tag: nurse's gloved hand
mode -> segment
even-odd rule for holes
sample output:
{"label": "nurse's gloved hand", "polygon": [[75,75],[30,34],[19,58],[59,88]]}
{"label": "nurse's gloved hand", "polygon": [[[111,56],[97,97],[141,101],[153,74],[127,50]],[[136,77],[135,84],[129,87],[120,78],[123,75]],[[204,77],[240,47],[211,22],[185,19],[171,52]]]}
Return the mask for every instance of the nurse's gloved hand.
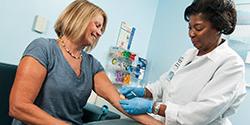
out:
{"label": "nurse's gloved hand", "polygon": [[136,97],[143,97],[144,95],[144,88],[140,87],[128,87],[124,86],[120,88],[119,91],[119,92],[125,96],[126,98],[130,99]]}
{"label": "nurse's gloved hand", "polygon": [[120,103],[123,109],[129,114],[136,115],[141,114],[152,113],[152,110],[154,102],[151,100],[146,99],[142,98],[139,98],[137,97],[132,99],[126,100],[126,99],[124,100],[120,100]]}

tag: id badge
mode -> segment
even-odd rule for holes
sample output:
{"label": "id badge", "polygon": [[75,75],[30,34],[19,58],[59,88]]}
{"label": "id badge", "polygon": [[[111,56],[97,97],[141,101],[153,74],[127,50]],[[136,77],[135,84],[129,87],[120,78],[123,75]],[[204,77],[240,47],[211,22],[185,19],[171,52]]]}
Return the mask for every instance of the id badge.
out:
{"label": "id badge", "polygon": [[173,65],[167,76],[167,78],[170,82],[177,71],[178,71],[182,64],[184,59],[184,57],[180,57],[177,62]]}
{"label": "id badge", "polygon": [[167,76],[167,78],[170,82],[171,81],[174,75],[174,72],[172,71],[170,71]]}

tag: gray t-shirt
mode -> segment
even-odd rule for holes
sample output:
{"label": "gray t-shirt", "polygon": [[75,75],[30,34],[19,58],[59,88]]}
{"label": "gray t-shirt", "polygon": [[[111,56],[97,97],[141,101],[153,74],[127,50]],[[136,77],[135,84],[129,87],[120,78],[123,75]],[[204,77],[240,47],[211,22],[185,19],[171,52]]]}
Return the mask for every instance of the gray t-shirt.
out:
{"label": "gray t-shirt", "polygon": [[[69,64],[65,59],[62,52],[59,47],[55,39],[39,38],[30,43],[30,44],[26,49],[23,56],[31,56],[34,58],[47,69],[47,75],[44,81],[41,89],[34,103],[39,107],[54,117],[58,118],[71,123],[75,125],[79,125],[83,123],[81,119],[84,114],[82,110],[88,99],[91,93],[94,75],[98,72],[104,70],[100,62],[95,59],[92,55],[85,53],[87,52],[82,51],[82,55],[83,59],[81,65],[81,73],[78,77]],[[14,119],[11,125],[22,125],[25,123],[22,123],[16,119]],[[36,70],[35,68],[31,70]]]}

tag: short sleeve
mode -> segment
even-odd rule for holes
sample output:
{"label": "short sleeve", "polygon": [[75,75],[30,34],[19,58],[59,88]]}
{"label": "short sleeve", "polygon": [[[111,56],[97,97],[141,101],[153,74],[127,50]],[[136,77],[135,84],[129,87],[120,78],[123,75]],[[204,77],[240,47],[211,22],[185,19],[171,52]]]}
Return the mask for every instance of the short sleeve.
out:
{"label": "short sleeve", "polygon": [[22,58],[26,56],[30,56],[34,58],[47,69],[48,67],[48,62],[49,44],[48,39],[43,38],[39,38],[34,40],[28,45],[28,46],[25,50],[23,54]]}
{"label": "short sleeve", "polygon": [[93,73],[95,74],[101,71],[104,71],[104,69],[100,62],[96,59],[93,57]]}
{"label": "short sleeve", "polygon": [[86,66],[90,68],[87,69],[91,69],[91,73],[94,74],[98,73],[99,72],[104,70],[104,69],[100,62],[90,54],[85,53],[84,51],[84,56],[86,54],[87,55],[87,59],[86,57],[88,63],[87,64]]}

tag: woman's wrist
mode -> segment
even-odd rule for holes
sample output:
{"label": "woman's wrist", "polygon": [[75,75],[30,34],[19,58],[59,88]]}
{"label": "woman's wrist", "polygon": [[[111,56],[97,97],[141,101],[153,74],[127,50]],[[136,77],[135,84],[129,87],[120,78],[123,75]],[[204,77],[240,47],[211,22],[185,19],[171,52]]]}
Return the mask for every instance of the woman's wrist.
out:
{"label": "woman's wrist", "polygon": [[165,111],[167,107],[164,103],[160,102],[154,102],[152,109],[152,113],[158,115],[165,117]]}
{"label": "woman's wrist", "polygon": [[144,88],[144,98],[153,98],[152,93],[146,88]]}
{"label": "woman's wrist", "polygon": [[152,112],[152,113],[158,115],[160,108],[160,104],[162,103],[158,102],[154,102],[152,109],[153,107]]}

